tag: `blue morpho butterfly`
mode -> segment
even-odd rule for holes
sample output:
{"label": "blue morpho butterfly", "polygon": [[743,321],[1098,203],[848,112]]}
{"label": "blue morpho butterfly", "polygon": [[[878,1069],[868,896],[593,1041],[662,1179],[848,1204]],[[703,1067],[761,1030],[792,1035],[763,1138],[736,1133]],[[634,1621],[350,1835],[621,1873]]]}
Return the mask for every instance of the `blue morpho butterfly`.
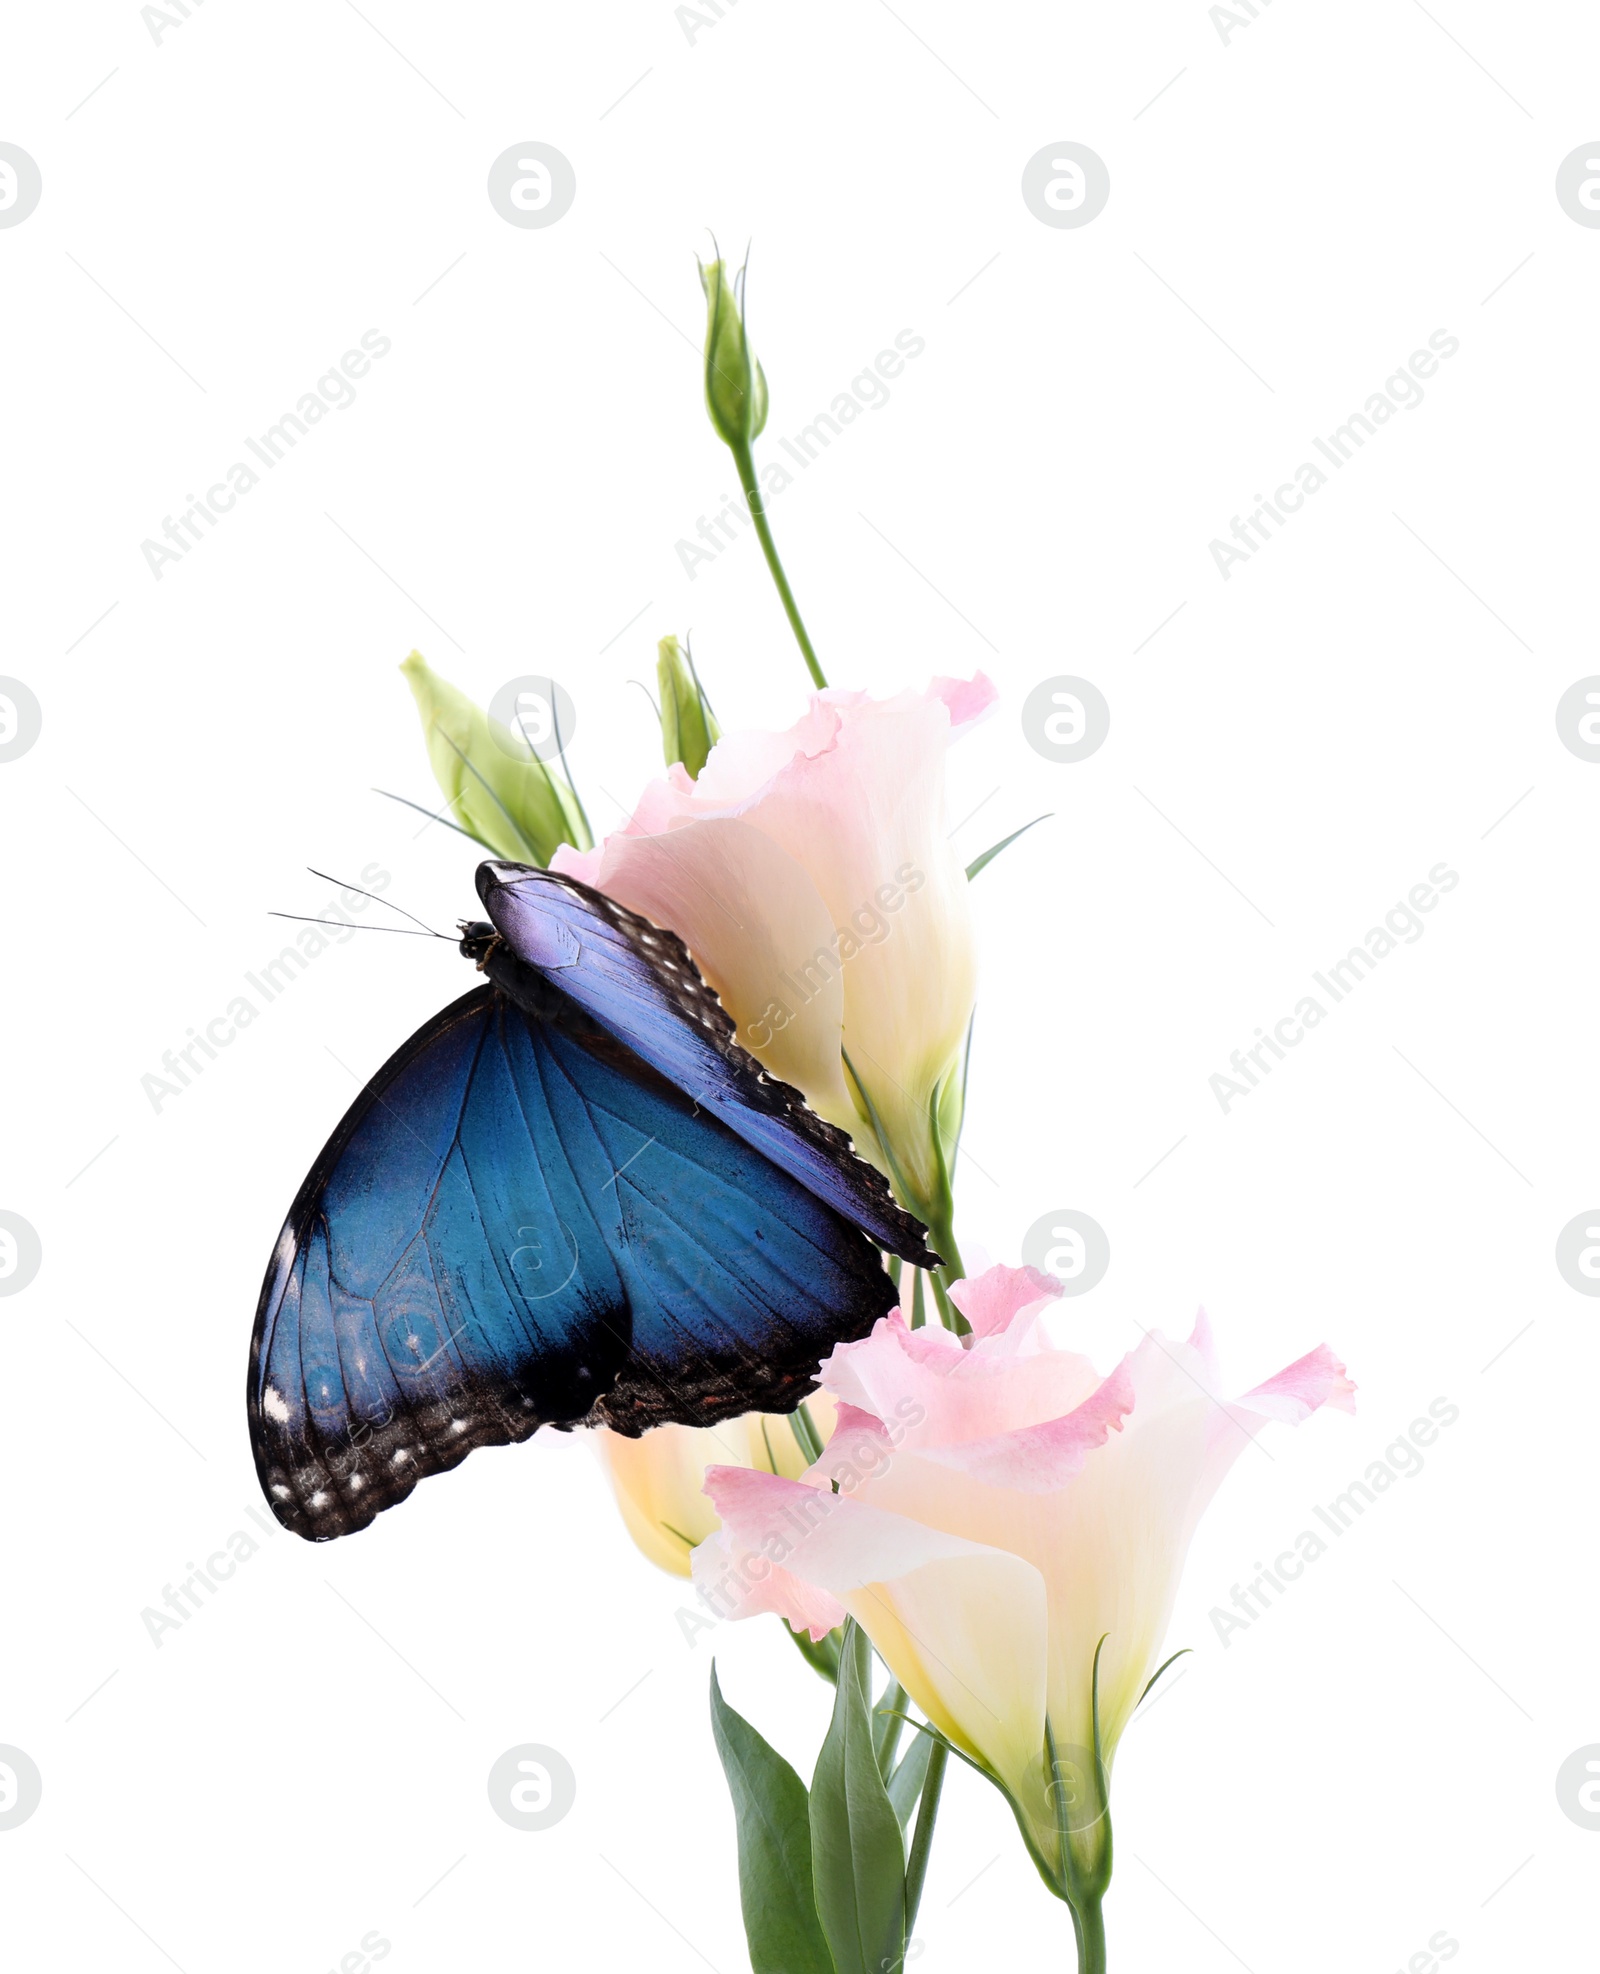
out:
{"label": "blue morpho butterfly", "polygon": [[679,939],[569,876],[510,863],[481,864],[476,885],[490,923],[462,923],[461,949],[488,981],[435,1015],[370,1080],[318,1157],[290,1209],[263,1284],[251,1346],[247,1413],[258,1476],[278,1521],[312,1541],[355,1532],[478,1447],[523,1441],[542,1424],[604,1423],[631,1437],[667,1421],[704,1426],[744,1411],[792,1409],[833,1344],[862,1336],[896,1299],[878,1249],[932,1267],[921,1225],[897,1205],[879,1173],[736,1042],[734,1026]]}

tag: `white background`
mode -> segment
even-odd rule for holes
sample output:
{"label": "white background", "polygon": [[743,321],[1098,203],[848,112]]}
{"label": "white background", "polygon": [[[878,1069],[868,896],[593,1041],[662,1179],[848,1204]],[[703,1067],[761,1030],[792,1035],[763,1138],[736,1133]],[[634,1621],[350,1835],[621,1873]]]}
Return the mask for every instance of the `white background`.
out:
{"label": "white background", "polygon": [[[1108,1229],[1112,1268],[1075,1312],[1101,1362],[1206,1303],[1238,1390],[1328,1339],[1361,1386],[1356,1419],[1325,1415],[1244,1458],[1196,1541],[1170,1641],[1196,1650],[1118,1761],[1112,1967],[1389,1974],[1445,1930],[1462,1969],[1589,1964],[1599,1840],[1560,1813],[1556,1769],[1599,1735],[1592,1528],[1597,1310],[1556,1272],[1556,1233],[1595,1202],[1595,768],[1559,744],[1553,709],[1593,655],[1596,233],[1557,206],[1555,168],[1596,133],[1597,22],[1582,8],[1280,0],[1225,43],[1198,0],[1103,8],[741,4],[691,41],[665,0],[565,9],[211,0],[156,44],[131,0],[88,0],[7,20],[0,134],[39,160],[44,200],[0,241],[5,333],[6,670],[37,692],[44,737],[0,773],[11,950],[2,1205],[40,1230],[42,1272],[1,1310],[0,1735],[40,1765],[43,1807],[0,1841],[0,1938],[17,1968],[322,1973],[377,1928],[395,1969],[744,1966],[730,1811],[705,1719],[713,1649],[730,1699],[809,1773],[828,1697],[768,1620],[684,1641],[685,1590],[634,1554],[579,1440],[480,1454],[355,1540],[315,1550],[281,1534],[157,1650],[139,1614],[259,1507],[244,1429],[244,1359],[261,1271],[290,1195],[359,1081],[467,978],[447,950],[364,936],[334,948],[159,1114],[140,1084],[284,942],[270,909],[311,912],[368,862],[431,924],[474,911],[471,846],[368,791],[433,794],[400,661],[413,645],[481,701],[515,673],[553,671],[580,709],[573,765],[599,824],[614,824],[659,759],[644,697],[658,635],[687,629],[725,724],[788,725],[805,678],[750,540],[687,579],[673,545],[735,488],[699,401],[696,249],[754,239],[751,322],[773,388],[767,459],[906,327],[928,348],[774,508],[775,526],[831,677],[879,692],[982,666],[1003,703],[952,757],[951,817],[966,853],[1051,810],[977,885],[984,972],[960,1209],[966,1243],[1008,1260],[1041,1214],[1070,1204]],[[965,1769],[952,1775],[918,1932],[926,1969],[1072,1965],[1068,1918],[1040,1887],[999,1799]],[[1441,1395],[1461,1419],[1271,1613],[1223,1648],[1208,1614]],[[1224,1116],[1207,1083],[1442,859],[1460,886],[1262,1087]],[[1206,548],[1441,327],[1461,350],[1270,545],[1223,582]],[[373,327],[394,347],[335,413],[159,583],[139,548]],[[578,1773],[577,1808],[548,1834],[510,1831],[487,1804],[489,1763],[523,1740],[558,1746]],[[1054,768],[1022,740],[1025,694],[1062,672],[1092,678],[1112,705],[1110,740],[1084,764]],[[530,138],[574,161],[577,203],[548,231],[507,226],[484,195],[489,163]],[[1081,231],[1043,227],[1020,199],[1023,163],[1064,138],[1107,160],[1111,203]]]}

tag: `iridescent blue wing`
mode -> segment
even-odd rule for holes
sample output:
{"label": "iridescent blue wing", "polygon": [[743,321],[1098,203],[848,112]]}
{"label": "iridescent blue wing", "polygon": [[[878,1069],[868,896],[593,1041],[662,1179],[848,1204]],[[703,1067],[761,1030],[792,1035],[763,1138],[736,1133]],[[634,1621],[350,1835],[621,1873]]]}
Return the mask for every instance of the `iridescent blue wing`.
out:
{"label": "iridescent blue wing", "polygon": [[248,1404],[257,1475],[280,1522],[312,1540],[353,1532],[478,1446],[524,1441],[541,1424],[608,1423],[629,1434],[669,1421],[701,1426],[749,1409],[792,1409],[835,1342],[862,1336],[896,1297],[874,1245],[843,1217],[589,1022],[560,1008],[541,1018],[486,985],[448,1007],[411,1038],[361,1093],[318,1159],[289,1212],[264,1283],[252,1343]]}
{"label": "iridescent blue wing", "polygon": [[854,1154],[847,1136],[812,1112],[799,1092],[771,1076],[737,1042],[734,1024],[700,974],[682,940],[579,881],[559,873],[506,862],[486,862],[477,869],[478,892],[491,921],[517,959],[823,1201],[869,1234],[882,1248],[924,1268],[936,1265],[921,1224],[897,1204],[881,1174]]}

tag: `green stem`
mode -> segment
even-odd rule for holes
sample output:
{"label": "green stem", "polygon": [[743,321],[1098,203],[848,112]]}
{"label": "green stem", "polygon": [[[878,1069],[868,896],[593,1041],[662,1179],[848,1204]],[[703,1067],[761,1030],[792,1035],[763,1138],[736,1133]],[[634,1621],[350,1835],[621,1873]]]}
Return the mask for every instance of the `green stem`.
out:
{"label": "green stem", "polygon": [[941,1278],[942,1270],[928,1275],[943,1326],[960,1334],[966,1332],[970,1327],[951,1302],[945,1285]]}
{"label": "green stem", "polygon": [[[950,1302],[947,1292],[949,1284],[964,1278],[966,1270],[954,1233],[953,1178],[944,1148],[940,1124],[940,1091],[936,1089],[930,1104],[929,1118],[932,1143],[937,1164],[936,1186],[922,1216],[928,1228],[930,1242],[940,1256],[943,1265],[932,1278],[936,1297],[945,1326],[960,1335],[968,1334],[970,1326]],[[965,1084],[963,1080],[963,1111],[965,1099]],[[969,1022],[968,1040],[970,1045],[971,1026]]]}
{"label": "green stem", "polygon": [[943,1324],[959,1335],[968,1334],[971,1326],[951,1302],[948,1291],[950,1285],[965,1278],[965,1268],[953,1231],[953,1213],[946,1188],[943,1207],[934,1209],[928,1220],[930,1243],[943,1258],[944,1266],[928,1276]]}
{"label": "green stem", "polygon": [[764,501],[759,488],[751,450],[748,444],[733,444],[731,448],[744,492],[762,549],[788,619],[814,683],[819,689],[826,688],[827,681],[816,656],[782,565],[767,518]]}
{"label": "green stem", "polygon": [[[905,1877],[906,1933],[908,1941],[913,1931],[926,1876],[934,1827],[936,1821],[948,1755],[944,1744],[936,1742],[930,1755],[921,1795]],[[1104,1968],[1103,1953],[1099,1968]]]}
{"label": "green stem", "polygon": [[942,1210],[936,1209],[928,1224],[931,1242],[944,1261],[942,1272],[947,1284],[964,1278],[966,1270],[955,1237],[953,1223],[953,1202]]}
{"label": "green stem", "polygon": [[1106,1974],[1106,1946],[1102,1907],[1099,1897],[1085,1898],[1080,1905],[1072,1908],[1078,1947],[1079,1974]]}

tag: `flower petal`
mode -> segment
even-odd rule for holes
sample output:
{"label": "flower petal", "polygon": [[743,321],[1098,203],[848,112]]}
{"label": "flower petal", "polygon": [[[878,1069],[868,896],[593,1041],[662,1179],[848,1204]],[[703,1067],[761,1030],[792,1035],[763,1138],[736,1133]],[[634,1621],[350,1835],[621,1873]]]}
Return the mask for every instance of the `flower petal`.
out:
{"label": "flower petal", "polygon": [[[601,1425],[587,1435],[610,1481],[625,1525],[640,1551],[657,1566],[682,1578],[690,1575],[690,1551],[718,1528],[716,1513],[704,1492],[705,1473],[711,1465],[734,1463],[798,1478],[808,1465],[787,1415],[750,1413],[704,1428],[668,1424],[630,1438]],[[825,1436],[834,1428],[835,1404],[826,1394],[816,1392],[807,1403],[814,1427]]]}
{"label": "flower petal", "polygon": [[654,835],[626,833],[611,836],[590,859],[560,854],[552,867],[577,875],[651,920],[678,933],[736,1024],[741,1045],[756,1055],[770,1074],[801,1089],[818,1112],[847,1130],[860,1126],[844,1080],[841,1058],[844,988],[831,958],[835,933],[829,914],[804,869],[772,839],[744,821],[715,819],[687,822]]}
{"label": "flower petal", "polygon": [[1104,1445],[1110,1431],[1119,1431],[1135,1403],[1134,1381],[1128,1361],[1123,1361],[1086,1401],[1061,1418],[996,1436],[951,1446],[922,1448],[922,1457],[989,1485],[1029,1494],[1050,1493],[1063,1487],[1081,1471],[1089,1454]]}
{"label": "flower petal", "polygon": [[1247,1444],[1269,1423],[1301,1424],[1324,1405],[1354,1415],[1356,1387],[1347,1376],[1346,1369],[1326,1345],[1321,1345],[1241,1398],[1218,1408],[1212,1420],[1207,1467],[1205,1500],[1209,1500]]}
{"label": "flower petal", "polygon": [[1353,1415],[1355,1411],[1354,1394],[1357,1388],[1348,1378],[1345,1367],[1324,1343],[1237,1401],[1240,1407],[1286,1423],[1298,1424],[1325,1404]]}
{"label": "flower petal", "polygon": [[[855,1499],[864,1504],[918,1519],[967,1540],[1006,1549],[1033,1562],[1049,1588],[1050,1714],[1058,1739],[1085,1747],[1091,1739],[1090,1669],[1101,1638],[1101,1735],[1108,1759],[1158,1661],[1194,1528],[1230,1465],[1268,1417],[1304,1417],[1315,1402],[1338,1402],[1347,1383],[1337,1362],[1313,1355],[1234,1406],[1218,1397],[1210,1328],[1202,1313],[1186,1342],[1149,1332],[1116,1373],[1067,1416],[987,1439],[906,1431],[903,1444],[878,1465],[864,1461]],[[1015,1374],[1037,1377],[1053,1360],[1048,1351],[1000,1365]],[[963,1373],[982,1370],[977,1350],[966,1352]],[[983,1351],[1008,1340],[1007,1331],[977,1347]],[[848,1348],[861,1361],[867,1345]]]}
{"label": "flower petal", "polygon": [[[927,1448],[980,1440],[1063,1417],[1090,1396],[1102,1382],[1089,1359],[1075,1353],[1046,1347],[1026,1314],[1007,1329],[963,1344],[954,1334],[933,1323],[911,1331],[897,1310],[879,1320],[867,1338],[837,1346],[821,1367],[818,1380],[842,1402],[871,1413],[902,1430],[907,1446]],[[1047,1301],[1032,1306],[1042,1314],[1053,1305]]]}
{"label": "flower petal", "polygon": [[695,1549],[690,1559],[691,1574],[700,1597],[719,1619],[740,1619],[769,1612],[783,1618],[795,1632],[806,1632],[815,1643],[844,1622],[848,1612],[838,1599],[779,1566],[724,1527]]}
{"label": "flower petal", "polygon": [[[891,1670],[929,1719],[961,1747],[986,1762],[1016,1790],[1037,1774],[1043,1742],[1046,1644],[1044,1584],[1037,1570],[1020,1558],[805,1485],[737,1469],[713,1469],[706,1482],[729,1539],[801,1588],[798,1600],[816,1621],[832,1599],[860,1621]],[[768,1579],[756,1594],[769,1599],[758,1608],[776,1608]]]}
{"label": "flower petal", "polygon": [[950,1298],[971,1326],[973,1334],[984,1337],[1005,1331],[1017,1315],[1044,1300],[1062,1296],[1062,1284],[1055,1278],[1029,1266],[1013,1268],[998,1263],[982,1273],[951,1285]]}
{"label": "flower petal", "polygon": [[954,730],[978,720],[998,699],[998,690],[984,673],[979,672],[969,681],[938,676],[930,684],[930,695],[938,697],[946,706]]}
{"label": "flower petal", "polygon": [[[957,1071],[975,991],[974,945],[965,868],[946,838],[943,761],[954,719],[969,720],[993,698],[993,688],[982,677],[878,701],[854,693],[820,693],[788,733],[725,735],[694,782],[680,771],[650,783],[623,831],[607,840],[602,861],[563,859],[560,867],[594,882],[682,935],[745,1032],[775,1002],[797,1031],[780,1030],[762,1058],[889,1170],[888,1161],[861,1125],[868,1107],[878,1117],[911,1199],[932,1199],[940,1169],[931,1121],[932,1103]],[[800,879],[758,880],[750,855],[741,860],[739,937],[708,917],[707,896],[684,892],[682,875],[653,865],[647,886],[623,846],[654,839],[657,855],[683,855],[689,826],[731,822],[744,824],[768,839]],[[828,1055],[828,1040],[841,1043],[863,1097],[860,1114],[837,1048]]]}

